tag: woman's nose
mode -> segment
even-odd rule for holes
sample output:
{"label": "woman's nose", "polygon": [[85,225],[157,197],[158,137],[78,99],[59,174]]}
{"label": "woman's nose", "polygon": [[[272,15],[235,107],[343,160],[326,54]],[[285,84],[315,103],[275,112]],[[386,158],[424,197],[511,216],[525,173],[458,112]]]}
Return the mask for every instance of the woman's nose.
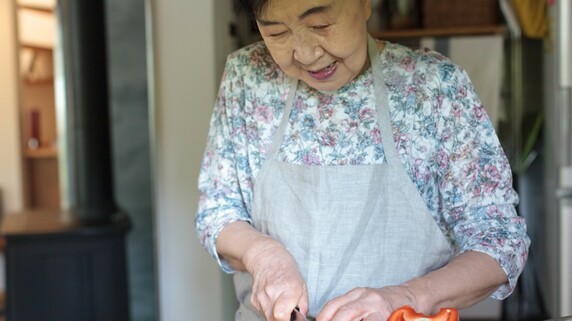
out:
{"label": "woman's nose", "polygon": [[309,65],[318,59],[323,53],[323,49],[319,46],[318,42],[314,38],[310,36],[306,36],[302,34],[294,37],[293,42],[293,55],[295,60],[305,65]]}

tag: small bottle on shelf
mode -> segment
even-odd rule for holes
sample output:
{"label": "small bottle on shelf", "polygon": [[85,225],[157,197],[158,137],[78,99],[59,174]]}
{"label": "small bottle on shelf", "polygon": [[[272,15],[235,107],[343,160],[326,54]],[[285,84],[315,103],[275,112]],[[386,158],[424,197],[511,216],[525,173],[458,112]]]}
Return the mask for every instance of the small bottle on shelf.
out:
{"label": "small bottle on shelf", "polygon": [[27,143],[28,148],[34,150],[39,148],[41,144],[40,143],[40,111],[35,108],[30,111],[29,116],[29,125],[30,123],[29,132],[29,137]]}

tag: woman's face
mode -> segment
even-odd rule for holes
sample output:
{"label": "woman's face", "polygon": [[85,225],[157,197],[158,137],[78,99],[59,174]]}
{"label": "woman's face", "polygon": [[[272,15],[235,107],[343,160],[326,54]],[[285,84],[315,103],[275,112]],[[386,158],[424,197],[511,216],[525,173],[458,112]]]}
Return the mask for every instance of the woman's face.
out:
{"label": "woman's face", "polygon": [[276,63],[289,76],[303,81],[308,85],[319,90],[326,91],[336,90],[348,83],[358,75],[368,66],[367,57],[367,30],[366,23],[371,14],[371,7],[370,0],[269,0],[266,6],[257,19],[258,26],[264,41]]}

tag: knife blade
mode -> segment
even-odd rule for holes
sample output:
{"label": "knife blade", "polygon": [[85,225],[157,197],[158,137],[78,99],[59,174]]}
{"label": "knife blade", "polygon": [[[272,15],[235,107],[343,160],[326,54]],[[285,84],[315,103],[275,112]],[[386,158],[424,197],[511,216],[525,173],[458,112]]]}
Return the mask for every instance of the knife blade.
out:
{"label": "knife blade", "polygon": [[290,321],[307,321],[307,319],[303,316],[301,312],[299,312],[299,307],[296,307],[292,312],[291,314]]}

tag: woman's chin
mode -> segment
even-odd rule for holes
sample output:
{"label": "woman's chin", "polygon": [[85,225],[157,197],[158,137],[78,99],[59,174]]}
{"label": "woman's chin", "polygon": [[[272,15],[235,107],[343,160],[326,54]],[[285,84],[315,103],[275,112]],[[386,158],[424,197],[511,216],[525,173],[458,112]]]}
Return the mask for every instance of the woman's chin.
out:
{"label": "woman's chin", "polygon": [[338,81],[317,81],[313,79],[305,79],[304,81],[308,86],[313,88],[319,91],[326,92],[332,92],[336,91],[346,84]]}

